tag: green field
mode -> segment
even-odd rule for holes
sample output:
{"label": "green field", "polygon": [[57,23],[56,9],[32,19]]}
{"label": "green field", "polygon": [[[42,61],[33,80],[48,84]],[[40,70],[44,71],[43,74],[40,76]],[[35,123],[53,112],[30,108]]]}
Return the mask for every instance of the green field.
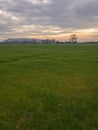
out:
{"label": "green field", "polygon": [[98,44],[80,45],[82,44],[58,45],[45,45],[0,45],[0,130],[15,130],[19,129],[20,130],[98,130]]}

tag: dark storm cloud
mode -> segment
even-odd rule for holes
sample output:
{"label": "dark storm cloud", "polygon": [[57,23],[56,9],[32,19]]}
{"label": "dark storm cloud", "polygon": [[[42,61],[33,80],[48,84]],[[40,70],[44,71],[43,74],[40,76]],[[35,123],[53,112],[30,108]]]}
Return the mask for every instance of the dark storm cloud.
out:
{"label": "dark storm cloud", "polygon": [[0,33],[3,37],[8,31],[8,34],[11,34],[13,31],[14,37],[20,30],[20,32],[22,36],[22,32],[24,36],[24,31],[28,34],[32,32],[33,35],[34,31],[36,34],[48,35],[50,34],[52,35],[58,33],[56,34],[68,33],[68,32],[80,29],[94,28],[98,28],[98,0],[81,0],[83,1],[77,0],[15,0],[0,0]]}

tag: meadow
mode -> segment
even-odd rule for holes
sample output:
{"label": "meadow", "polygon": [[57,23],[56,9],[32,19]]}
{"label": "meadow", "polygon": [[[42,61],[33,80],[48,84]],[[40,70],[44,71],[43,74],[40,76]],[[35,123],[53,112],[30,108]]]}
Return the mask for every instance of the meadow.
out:
{"label": "meadow", "polygon": [[9,45],[0,45],[0,130],[18,130],[16,129],[23,130],[98,130],[98,44],[83,44],[52,45],[48,44],[34,45],[27,44],[21,45]]}

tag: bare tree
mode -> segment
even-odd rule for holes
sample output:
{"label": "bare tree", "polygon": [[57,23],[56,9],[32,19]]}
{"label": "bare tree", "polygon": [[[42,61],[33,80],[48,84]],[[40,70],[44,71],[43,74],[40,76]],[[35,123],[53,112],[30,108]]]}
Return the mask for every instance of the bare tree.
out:
{"label": "bare tree", "polygon": [[71,36],[70,34],[70,42],[73,43],[77,43],[77,35],[76,34],[72,34]]}

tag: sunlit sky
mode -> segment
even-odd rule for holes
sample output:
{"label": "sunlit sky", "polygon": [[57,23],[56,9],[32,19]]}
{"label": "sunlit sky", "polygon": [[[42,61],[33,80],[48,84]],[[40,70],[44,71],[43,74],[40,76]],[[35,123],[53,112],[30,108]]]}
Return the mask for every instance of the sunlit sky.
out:
{"label": "sunlit sky", "polygon": [[1,41],[8,38],[34,38],[43,39],[41,38],[48,39],[53,39],[66,41],[68,40],[70,35],[74,33],[77,34],[79,41],[98,41],[98,0],[0,0],[0,41]]}

